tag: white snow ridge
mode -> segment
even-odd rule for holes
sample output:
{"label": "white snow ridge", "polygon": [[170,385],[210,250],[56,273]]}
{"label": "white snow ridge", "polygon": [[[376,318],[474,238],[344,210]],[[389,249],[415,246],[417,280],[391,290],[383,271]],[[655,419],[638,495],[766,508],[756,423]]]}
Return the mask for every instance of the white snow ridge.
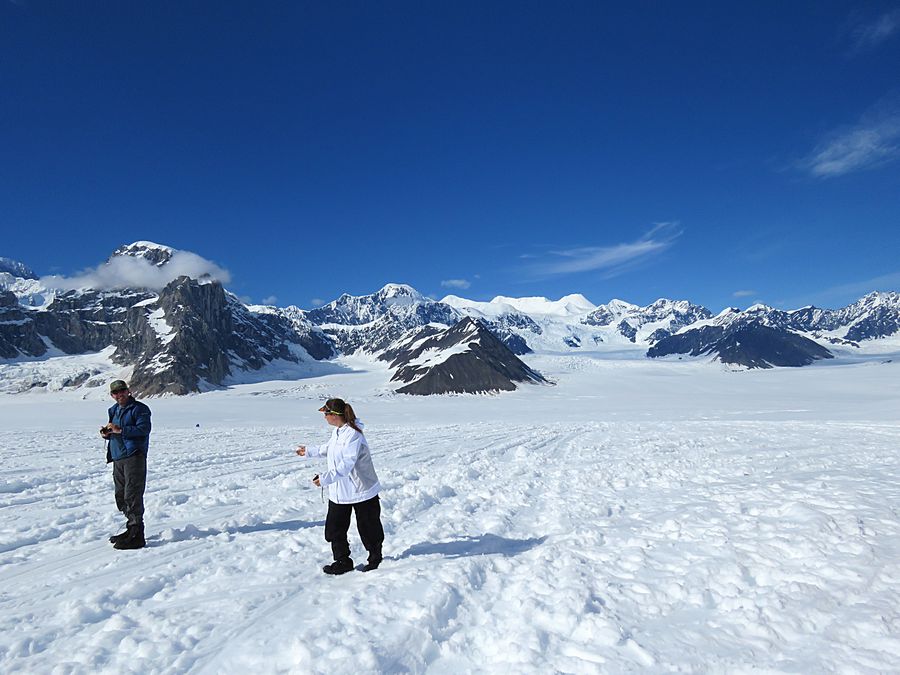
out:
{"label": "white snow ridge", "polygon": [[[154,399],[146,511],[148,548],[116,552],[106,539],[122,527],[97,427],[106,421],[106,401],[66,390],[0,396],[0,673],[733,673],[897,673],[900,647],[900,371],[898,361],[736,373],[702,364],[583,360],[537,355],[528,364],[556,375],[557,387],[528,387],[500,396],[401,397],[389,391],[389,370],[365,366],[305,380],[249,384],[193,396]],[[364,419],[382,489],[386,560],[377,571],[330,577],[320,572],[331,556],[322,532],[326,506],[310,480],[316,470],[293,455],[297,443],[325,441],[329,432],[316,408],[331,395],[345,396]],[[357,565],[366,559],[353,525],[350,542]]]}

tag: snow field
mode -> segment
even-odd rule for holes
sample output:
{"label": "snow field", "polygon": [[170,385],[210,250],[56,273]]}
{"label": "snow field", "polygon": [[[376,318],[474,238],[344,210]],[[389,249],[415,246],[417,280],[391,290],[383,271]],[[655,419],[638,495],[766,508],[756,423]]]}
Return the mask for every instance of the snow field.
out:
{"label": "snow field", "polygon": [[[758,670],[784,672],[887,672],[900,661],[900,424],[783,421],[559,422],[508,425],[491,422],[379,426],[370,421],[369,437],[381,481],[386,561],[377,572],[328,577],[319,570],[331,557],[323,535],[325,504],[309,480],[319,467],[293,456],[294,445],[327,437],[324,427],[250,426],[225,428],[157,427],[153,436],[146,501],[148,549],[115,552],[105,539],[122,528],[100,440],[87,430],[0,431],[0,671],[77,673],[410,672],[694,672]],[[366,559],[353,525],[350,543],[358,565]]]}

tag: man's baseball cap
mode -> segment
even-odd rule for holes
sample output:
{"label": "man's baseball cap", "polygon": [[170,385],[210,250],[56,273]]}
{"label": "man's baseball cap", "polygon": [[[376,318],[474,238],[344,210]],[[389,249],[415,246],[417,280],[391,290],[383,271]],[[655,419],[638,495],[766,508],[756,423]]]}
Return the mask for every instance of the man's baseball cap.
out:
{"label": "man's baseball cap", "polygon": [[122,380],[116,380],[111,382],[109,388],[111,393],[113,393],[124,390],[128,390],[129,388],[126,382]]}

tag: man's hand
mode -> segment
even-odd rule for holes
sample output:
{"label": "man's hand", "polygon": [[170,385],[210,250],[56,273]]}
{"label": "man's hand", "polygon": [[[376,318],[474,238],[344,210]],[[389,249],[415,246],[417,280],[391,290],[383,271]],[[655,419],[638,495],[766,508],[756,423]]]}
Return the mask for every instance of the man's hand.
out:
{"label": "man's hand", "polygon": [[121,434],[122,432],[122,428],[116,424],[110,423],[107,426],[108,432],[114,434]]}
{"label": "man's hand", "polygon": [[301,457],[306,456],[306,447],[307,446],[301,445],[296,449],[296,454]]}
{"label": "man's hand", "polygon": [[318,487],[321,487],[319,476],[317,473],[312,480],[313,484]]}
{"label": "man's hand", "polygon": [[99,432],[102,438],[106,440],[108,440],[110,435],[109,428],[108,430],[108,425],[103,425],[105,426],[101,426]]}

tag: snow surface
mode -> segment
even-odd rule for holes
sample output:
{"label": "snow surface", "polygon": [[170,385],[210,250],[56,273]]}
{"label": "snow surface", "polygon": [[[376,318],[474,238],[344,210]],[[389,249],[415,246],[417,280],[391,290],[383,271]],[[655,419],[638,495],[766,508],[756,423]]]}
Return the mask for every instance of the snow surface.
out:
{"label": "snow surface", "polygon": [[582,317],[597,308],[581,294],[571,294],[554,301],[544,297],[527,297],[515,298],[503,296],[497,296],[489,302],[482,302],[470,300],[454,295],[447,295],[439,301],[463,311],[473,312],[481,316],[489,318],[496,318],[508,313],[524,313],[535,319],[542,317],[569,318]]}
{"label": "snow surface", "polygon": [[561,298],[556,302],[543,297],[529,297],[515,298],[500,296],[495,297],[491,303],[495,303],[509,305],[528,315],[548,315],[560,317],[572,317],[586,314],[594,310],[596,306],[580,294],[570,294]]}
{"label": "snow surface", "polygon": [[[67,355],[59,349],[47,337],[41,337],[48,348],[47,354],[37,357],[25,357],[21,356],[7,360],[0,359],[0,394],[15,394],[32,390],[32,397],[42,390],[53,392],[72,388],[76,382],[80,382],[80,396],[97,398],[108,391],[104,387],[113,379],[126,378],[130,375],[131,369],[115,365],[111,359],[116,350],[112,345],[99,352],[76,355]],[[4,398],[0,397],[0,406],[6,406]],[[73,390],[69,395],[76,395]]]}
{"label": "snow surface", "polygon": [[[900,653],[900,363],[892,362],[738,372],[695,362],[654,362],[545,355],[526,357],[527,364],[553,377],[557,386],[529,386],[498,396],[407,397],[390,392],[388,369],[360,358],[342,359],[342,372],[295,381],[271,381],[186,397],[150,400],[154,422],[146,499],[148,548],[117,552],[105,540],[122,526],[97,427],[106,421],[106,389],[0,396],[0,673],[321,673],[896,672]],[[386,560],[378,571],[327,577],[319,570],[331,557],[323,533],[325,506],[310,480],[317,469],[292,454],[297,443],[325,441],[329,431],[316,408],[333,394],[347,398],[364,420],[381,482]],[[365,560],[353,525],[350,540],[357,564]]]}
{"label": "snow surface", "polygon": [[437,348],[424,350],[419,356],[405,364],[406,367],[419,368],[431,368],[443,363],[453,356],[470,351],[473,342],[478,343],[477,338],[469,342],[462,342],[455,344],[450,347],[442,349]]}
{"label": "snow surface", "polygon": [[176,337],[177,333],[165,320],[165,313],[162,308],[158,308],[146,316],[149,324],[155,331],[161,345],[166,345]]}

